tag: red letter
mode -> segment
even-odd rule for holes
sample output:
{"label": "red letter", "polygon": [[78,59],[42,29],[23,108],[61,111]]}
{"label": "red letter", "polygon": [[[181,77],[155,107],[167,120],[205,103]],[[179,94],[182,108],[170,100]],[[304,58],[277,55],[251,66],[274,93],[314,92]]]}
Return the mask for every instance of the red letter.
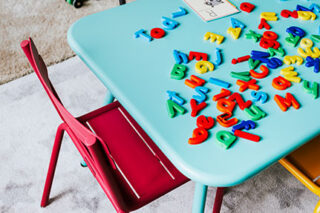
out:
{"label": "red letter", "polygon": [[193,137],[191,138],[189,138],[188,143],[192,145],[200,144],[201,143],[205,141],[208,137],[208,133],[206,129],[202,128],[197,128],[195,129],[194,129],[193,133]]}
{"label": "red letter", "polygon": [[189,54],[189,61],[192,61],[195,57],[197,61],[204,60],[202,61],[207,61],[208,57],[209,56],[205,53],[197,52],[190,51]]}
{"label": "red letter", "polygon": [[185,85],[190,86],[188,87],[194,88],[198,86],[202,86],[206,81],[194,75],[191,75],[190,78],[190,80],[188,79],[185,80]]}
{"label": "red letter", "polygon": [[275,94],[274,99],[282,111],[287,111],[288,108],[292,106],[296,109],[298,109],[300,108],[300,104],[299,103],[294,97],[291,93],[286,93],[286,97],[284,98],[278,95],[276,95]]}
{"label": "red letter", "polygon": [[274,78],[272,82],[272,86],[276,89],[280,90],[284,90],[291,86],[291,82],[287,80],[281,76],[277,76],[279,77]]}
{"label": "red letter", "polygon": [[232,101],[236,100],[237,103],[240,109],[243,110],[246,108],[250,107],[252,105],[252,101],[250,100],[249,100],[245,102],[244,101],[242,97],[239,93],[233,93],[228,99]]}
{"label": "red letter", "polygon": [[199,111],[200,111],[206,107],[207,106],[206,102],[203,102],[198,105],[197,104],[196,100],[195,99],[191,99],[190,102],[191,108],[192,110],[191,115],[192,117],[196,117]]}
{"label": "red letter", "polygon": [[[217,120],[220,125],[224,127],[230,127],[234,125],[238,122],[238,119],[236,118],[229,119],[232,115],[232,114],[227,112],[227,113],[222,114],[218,116],[217,115]],[[228,119],[230,120],[227,120]]]}
{"label": "red letter", "polygon": [[224,89],[222,88],[220,93],[214,96],[213,97],[213,101],[216,101],[222,98],[224,98],[230,95],[231,95],[231,91],[230,91],[226,89]]}
{"label": "red letter", "polygon": [[257,90],[259,90],[260,86],[259,88],[259,85],[256,84],[256,80],[254,79],[252,79],[248,81],[237,80],[236,84],[240,86],[239,91],[242,92],[243,92],[248,89]]}
{"label": "red letter", "polygon": [[215,123],[213,118],[209,116],[207,118],[203,115],[202,115],[198,117],[197,120],[197,125],[199,128],[210,129],[214,126],[214,122]]}
{"label": "red letter", "polygon": [[154,39],[159,39],[165,36],[166,32],[161,28],[153,28],[150,33],[151,37],[156,38]]}

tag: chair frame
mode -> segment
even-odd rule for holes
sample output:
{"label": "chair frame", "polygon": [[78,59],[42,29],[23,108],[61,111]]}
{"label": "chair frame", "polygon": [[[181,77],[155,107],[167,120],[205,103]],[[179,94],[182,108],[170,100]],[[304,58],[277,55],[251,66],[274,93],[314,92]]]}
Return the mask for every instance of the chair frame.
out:
{"label": "chair frame", "polygon": [[[316,184],[307,176],[297,167],[292,163],[291,163],[289,159],[285,158],[279,160],[279,163],[284,167],[293,175],[304,185],[312,192],[320,197],[320,187]],[[319,200],[314,210],[314,213],[320,213],[320,200]]]}
{"label": "chair frame", "polygon": [[[57,111],[63,122],[58,128],[54,143],[42,198],[40,206],[44,207],[48,205],[49,198],[53,180],[58,159],[64,132],[67,132],[73,142],[80,153],[83,159],[113,205],[117,212],[121,213],[133,211],[143,206],[156,199],[177,187],[185,183],[189,180],[180,173],[157,147],[152,141],[145,142],[150,152],[159,160],[158,164],[164,163],[171,168],[170,173],[176,175],[174,181],[169,182],[165,180],[167,185],[160,188],[155,187],[151,194],[145,196],[140,200],[130,200],[130,197],[134,192],[123,191],[123,187],[127,188],[129,184],[124,182],[124,180],[118,180],[117,178],[121,172],[117,170],[117,166],[112,156],[108,146],[100,137],[92,132],[87,122],[91,119],[95,118],[104,113],[117,108],[123,110],[125,116],[128,116],[129,122],[134,122],[133,127],[143,132],[141,128],[117,101],[94,111],[79,117],[75,118],[65,109],[60,100],[50,81],[45,63],[39,54],[31,38],[21,42],[21,46],[30,63]],[[147,137],[146,133],[140,132],[142,134]],[[122,194],[128,192],[130,194]]]}

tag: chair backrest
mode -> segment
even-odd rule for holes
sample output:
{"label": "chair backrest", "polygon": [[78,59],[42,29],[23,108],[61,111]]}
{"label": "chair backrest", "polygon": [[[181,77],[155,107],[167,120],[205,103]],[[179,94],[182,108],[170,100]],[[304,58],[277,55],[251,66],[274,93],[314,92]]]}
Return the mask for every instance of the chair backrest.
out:
{"label": "chair backrest", "polygon": [[[30,63],[39,79],[45,90],[61,118],[67,125],[75,136],[77,140],[73,141],[78,148],[84,144],[86,148],[91,147],[98,141],[107,155],[109,162],[113,168],[117,168],[116,167],[110,155],[110,151],[105,143],[103,143],[101,138],[97,136],[97,135],[87,128],[68,112],[63,105],[60,100],[49,78],[47,68],[42,58],[39,54],[31,38],[29,40],[25,40],[21,42],[21,46]],[[84,157],[91,160],[92,156],[85,153],[81,152],[82,155],[89,155]]]}
{"label": "chair backrest", "polygon": [[72,140],[84,159],[85,159],[91,171],[103,188],[105,192],[118,211],[123,211],[118,207],[120,206],[126,209],[126,205],[124,199],[121,194],[121,190],[117,185],[117,181],[113,175],[111,170],[115,170],[116,166],[111,156],[110,151],[106,143],[104,143],[100,137],[87,128],[67,111],[61,102],[49,78],[47,68],[42,58],[39,54],[31,38],[27,40],[22,41],[20,45],[44,88],[61,118],[72,132],[68,132]]}
{"label": "chair backrest", "polygon": [[96,135],[94,134],[85,127],[76,119],[68,112],[62,104],[56,92],[49,79],[47,68],[42,58],[39,54],[31,38],[29,40],[25,40],[21,42],[21,46],[29,61],[39,79],[45,90],[52,102],[61,118],[70,128],[79,140],[85,144],[85,145],[89,146],[95,143],[96,139]]}

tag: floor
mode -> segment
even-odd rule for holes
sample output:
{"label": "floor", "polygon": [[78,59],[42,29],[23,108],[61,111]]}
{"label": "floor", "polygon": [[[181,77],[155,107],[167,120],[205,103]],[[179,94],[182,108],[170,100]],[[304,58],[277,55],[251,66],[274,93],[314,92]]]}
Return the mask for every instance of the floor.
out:
{"label": "floor", "polygon": [[[80,157],[71,141],[65,136],[52,190],[50,205],[44,209],[40,208],[40,202],[44,181],[56,128],[61,121],[58,116],[34,73],[0,86],[0,136],[1,140],[0,157],[0,213],[15,212],[75,212],[79,213],[100,212],[115,212],[112,206],[90,173],[88,169],[79,167]],[[228,189],[223,203],[222,212],[227,213],[287,212],[294,213],[311,212],[319,199],[309,191],[277,163],[255,177],[238,186]],[[66,107],[76,116],[102,106],[105,89],[79,58],[75,57],[49,68],[49,74],[56,89]],[[191,212],[194,184],[190,182],[136,212],[142,213],[164,213]],[[211,187],[208,193],[206,212],[211,212],[213,203],[215,188]]]}

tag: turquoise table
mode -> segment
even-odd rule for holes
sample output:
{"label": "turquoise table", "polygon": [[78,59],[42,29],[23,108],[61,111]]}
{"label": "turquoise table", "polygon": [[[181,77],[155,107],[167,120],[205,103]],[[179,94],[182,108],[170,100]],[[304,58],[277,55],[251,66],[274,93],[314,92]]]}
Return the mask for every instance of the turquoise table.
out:
{"label": "turquoise table", "polygon": [[[236,84],[236,79],[230,77],[230,71],[249,71],[248,63],[231,64],[231,59],[250,54],[251,50],[265,51],[256,43],[244,37],[250,29],[262,34],[264,30],[258,30],[260,12],[276,12],[279,18],[278,22],[269,22],[275,32],[280,36],[278,40],[288,55],[297,55],[297,48],[289,47],[284,41],[287,36],[286,27],[297,26],[308,32],[306,37],[310,38],[311,34],[318,34],[319,22],[319,17],[314,21],[305,21],[291,18],[287,19],[280,17],[281,9],[295,10],[297,2],[308,7],[316,1],[275,0],[263,1],[256,0],[251,2],[257,6],[251,14],[243,12],[231,16],[243,22],[247,26],[238,40],[233,40],[226,30],[231,27],[230,16],[207,23],[203,21],[181,0],[138,0],[132,3],[85,17],[73,24],[68,33],[68,42],[74,51],[138,122],[152,138],[159,147],[182,173],[197,183],[195,201],[194,212],[203,210],[203,199],[206,194],[206,186],[226,187],[239,184],[256,174],[299,147],[320,133],[320,103],[319,98],[314,100],[311,95],[304,92],[302,84],[294,83],[289,89],[282,91],[274,89],[271,84],[273,78],[280,75],[280,71],[285,65],[277,69],[273,69],[267,78],[258,80],[261,90],[269,94],[269,100],[266,104],[256,103],[268,115],[257,122],[258,127],[250,132],[263,137],[260,142],[256,143],[239,138],[230,149],[226,150],[217,145],[215,134],[221,130],[232,130],[221,127],[216,121],[214,128],[208,131],[210,135],[207,141],[199,145],[189,145],[188,140],[196,126],[196,119],[190,116],[191,109],[189,103],[184,105],[188,112],[183,115],[179,115],[174,118],[169,118],[166,108],[167,90],[173,90],[189,102],[195,91],[184,84],[184,80],[174,80],[170,78],[170,73],[175,63],[172,51],[175,49],[187,53],[194,51],[209,53],[211,62],[216,60],[215,47],[219,47],[222,51],[224,62],[213,71],[202,75],[195,72],[195,61],[188,63],[187,79],[193,74],[207,80],[212,77],[227,81],[232,83],[231,91],[238,92],[239,88]],[[142,28],[148,31],[155,27],[161,27],[161,16],[169,17],[181,6],[188,10],[190,14],[174,19],[180,23],[176,29],[168,31],[164,38],[148,42],[141,38],[135,39],[133,34]],[[287,112],[282,112],[273,99],[274,95],[278,94],[284,97],[286,92],[293,93],[302,106],[298,111],[291,107]],[[200,114],[215,117],[222,113],[215,108],[216,103],[212,101],[212,96],[220,92],[220,87],[207,83],[204,85],[210,89],[207,102],[209,106]],[[320,82],[319,74],[313,73],[313,68],[307,68],[304,64],[300,66],[293,65],[301,78],[306,80]],[[203,40],[204,34],[209,31],[225,36],[225,41],[220,45]],[[238,107],[233,115],[241,120],[248,120],[246,116]],[[241,93],[247,101],[251,98],[251,89]],[[238,8],[242,1],[234,0],[233,2]],[[109,102],[114,96],[109,95]]]}

